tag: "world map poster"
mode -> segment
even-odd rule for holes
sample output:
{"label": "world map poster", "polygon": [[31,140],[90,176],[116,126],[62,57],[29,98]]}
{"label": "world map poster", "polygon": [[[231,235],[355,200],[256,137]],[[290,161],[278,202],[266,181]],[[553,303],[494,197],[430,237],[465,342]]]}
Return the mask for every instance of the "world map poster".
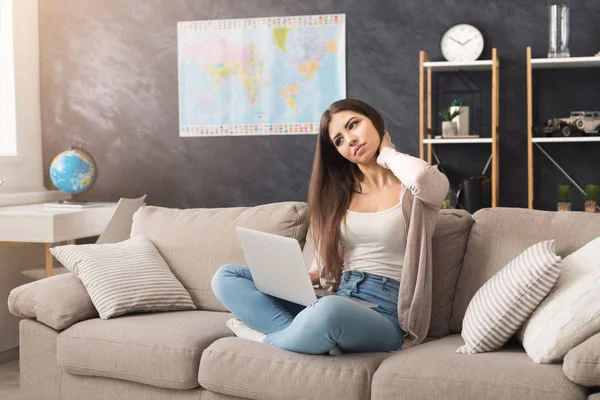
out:
{"label": "world map poster", "polygon": [[179,136],[271,135],[310,134],[317,133],[321,115],[332,102],[346,97],[345,14],[178,22]]}

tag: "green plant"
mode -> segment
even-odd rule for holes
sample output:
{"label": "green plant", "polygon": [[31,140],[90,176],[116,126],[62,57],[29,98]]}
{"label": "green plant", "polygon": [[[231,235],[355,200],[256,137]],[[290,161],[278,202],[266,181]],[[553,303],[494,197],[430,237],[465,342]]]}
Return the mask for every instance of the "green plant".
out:
{"label": "green plant", "polygon": [[572,190],[570,185],[559,185],[557,190],[558,202],[571,202],[571,200]]}
{"label": "green plant", "polygon": [[600,193],[600,185],[591,184],[587,184],[584,189],[586,196],[586,200],[590,200],[597,201],[598,197],[598,193]]}
{"label": "green plant", "polygon": [[452,100],[451,105],[451,106],[456,107],[461,107],[465,106],[465,104],[464,99],[460,98],[456,98]]}
{"label": "green plant", "polygon": [[450,109],[445,109],[441,111],[440,110],[439,114],[443,121],[452,121],[454,118],[462,113],[462,110],[458,109],[453,111],[450,111]]}

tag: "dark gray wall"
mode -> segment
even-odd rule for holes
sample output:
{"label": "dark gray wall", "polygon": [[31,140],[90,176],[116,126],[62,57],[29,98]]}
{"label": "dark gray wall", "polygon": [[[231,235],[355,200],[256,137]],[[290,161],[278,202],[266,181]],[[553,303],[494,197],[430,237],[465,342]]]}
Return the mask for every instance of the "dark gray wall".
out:
{"label": "dark gray wall", "polygon": [[[347,95],[370,103],[382,113],[397,149],[418,156],[418,52],[425,49],[434,60],[440,60],[439,40],[444,31],[457,22],[474,23],[484,34],[486,45],[482,58],[491,58],[491,47],[496,47],[501,58],[500,153],[500,206],[527,206],[526,99],[525,48],[532,45],[534,57],[545,57],[547,49],[547,0],[444,0],[367,1],[351,0],[269,0],[40,0],[40,25],[43,149],[46,171],[54,155],[71,145],[82,145],[95,156],[100,173],[93,189],[82,197],[90,200],[105,201],[148,193],[149,204],[179,207],[212,207],[253,205],[269,202],[306,199],[316,136],[179,138],[178,133],[176,26],[177,21],[334,13],[347,14]],[[600,109],[600,69],[535,72],[539,84],[538,115],[541,120],[577,109]],[[596,0],[571,1],[571,56],[593,55],[600,50],[600,2]],[[600,143],[545,146],[582,183],[600,183]],[[441,147],[439,153],[452,178],[479,173],[487,158],[486,147],[473,145]],[[555,208],[555,185],[567,182],[536,150],[537,208]],[[473,79],[489,91],[489,73],[476,73]],[[582,197],[576,195],[574,209],[582,209]],[[489,123],[489,111],[483,113],[482,123]],[[52,186],[46,173],[46,186]]]}

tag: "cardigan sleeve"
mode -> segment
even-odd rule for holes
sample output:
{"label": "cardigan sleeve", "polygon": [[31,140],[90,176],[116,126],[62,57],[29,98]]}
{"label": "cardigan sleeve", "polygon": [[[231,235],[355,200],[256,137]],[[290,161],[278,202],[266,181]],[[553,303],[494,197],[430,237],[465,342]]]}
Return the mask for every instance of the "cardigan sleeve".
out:
{"label": "cardigan sleeve", "polygon": [[431,166],[425,161],[415,157],[399,152],[392,148],[385,148],[381,152],[377,159],[377,163],[384,168],[390,169],[395,176],[411,191],[414,196],[418,198],[431,207],[439,208],[448,193],[449,187],[449,182],[446,176],[438,170],[436,166]]}

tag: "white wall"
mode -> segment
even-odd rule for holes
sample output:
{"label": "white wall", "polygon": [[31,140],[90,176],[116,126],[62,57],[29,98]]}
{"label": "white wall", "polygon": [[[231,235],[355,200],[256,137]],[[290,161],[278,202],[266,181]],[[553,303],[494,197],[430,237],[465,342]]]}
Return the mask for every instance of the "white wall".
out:
{"label": "white wall", "polygon": [[[13,3],[15,82],[15,101],[17,140],[17,156],[8,157],[0,156],[0,179],[5,178],[5,182],[0,188],[0,203],[5,206],[6,198],[15,199],[17,195],[6,195],[7,192],[15,192],[43,190],[42,149],[41,136],[38,33],[38,0],[18,0]],[[14,288],[31,280],[21,275],[22,270],[43,266],[44,262],[43,244],[33,244],[31,245],[0,246],[0,353],[18,346],[18,319],[8,312],[7,303],[8,293]]]}

